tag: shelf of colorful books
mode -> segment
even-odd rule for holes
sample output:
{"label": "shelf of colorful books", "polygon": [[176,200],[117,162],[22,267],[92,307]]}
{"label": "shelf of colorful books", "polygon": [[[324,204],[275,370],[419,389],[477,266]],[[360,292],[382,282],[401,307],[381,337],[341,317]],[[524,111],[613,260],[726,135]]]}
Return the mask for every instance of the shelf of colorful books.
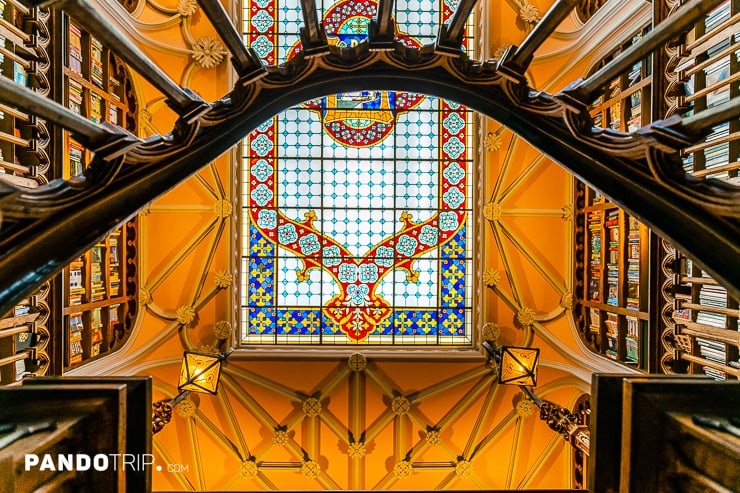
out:
{"label": "shelf of colorful books", "polygon": [[[83,254],[64,270],[61,284],[65,290],[63,297],[63,316],[67,319],[66,341],[67,357],[65,367],[82,364],[113,349],[116,343],[120,343],[125,332],[121,325],[130,323],[131,300],[134,295],[127,286],[127,265],[134,265],[128,256],[126,230],[132,230],[132,223],[113,232]],[[57,21],[61,31],[57,38],[64,47],[60,75],[63,85],[63,101],[67,107],[95,123],[107,122],[116,125],[127,125],[127,130],[136,133],[135,120],[131,110],[133,98],[123,90],[128,78],[126,66],[96,38],[79,27],[73,19],[64,14]],[[62,132],[64,152],[59,165],[63,178],[67,179],[82,174],[95,156],[67,133]],[[69,320],[74,315],[74,326],[80,330],[71,330]]]}
{"label": "shelf of colorful books", "polygon": [[[592,102],[590,112],[594,126],[626,132],[633,132],[649,122],[650,112],[651,56],[649,56],[632,64],[629,71],[610,81],[603,92]],[[594,72],[609,62],[627,48],[639,40],[649,29],[645,28],[631,38],[617,50],[606,57],[592,69]]]}
{"label": "shelf of colorful books", "polygon": [[125,251],[126,239],[125,228],[121,228],[96,244],[89,250],[74,260],[63,272],[65,283],[65,305],[63,312],[66,322],[67,357],[66,368],[85,362],[106,352],[111,348],[112,334],[119,333],[122,321],[126,318],[126,312],[130,296],[125,292],[126,266]]}
{"label": "shelf of colorful books", "polygon": [[647,369],[648,325],[648,244],[649,232],[647,227],[609,201],[601,194],[580,183],[586,206],[582,209],[583,219],[582,233],[578,240],[584,253],[583,267],[584,277],[583,288],[579,301],[581,313],[579,320],[582,334],[591,334],[585,338],[595,342],[594,349],[604,355],[630,366]]}

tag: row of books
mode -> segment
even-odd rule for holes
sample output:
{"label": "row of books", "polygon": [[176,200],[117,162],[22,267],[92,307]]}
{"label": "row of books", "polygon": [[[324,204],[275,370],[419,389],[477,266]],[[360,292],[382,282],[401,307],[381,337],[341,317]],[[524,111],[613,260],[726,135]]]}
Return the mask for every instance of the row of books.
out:
{"label": "row of books", "polygon": [[69,291],[68,295],[69,297],[68,304],[73,305],[82,304],[82,298],[85,293],[84,278],[84,274],[83,270],[84,266],[84,262],[82,257],[77,257],[68,267],[68,285]]}
{"label": "row of books", "polygon": [[[120,322],[119,311],[121,304],[114,304],[109,307],[95,308],[89,312],[89,327],[85,324],[86,312],[71,313],[68,318],[68,338],[69,366],[73,366],[82,362],[84,359],[94,357],[100,354],[105,344],[105,333],[111,334],[116,331],[116,327]],[[85,340],[85,330],[89,330],[89,340]],[[106,324],[109,329],[106,331]],[[107,318],[103,316],[107,313]]]}
{"label": "row of books", "polygon": [[617,209],[612,209],[607,212],[604,225],[606,229],[606,234],[609,239],[608,249],[609,255],[608,263],[606,264],[607,280],[607,296],[606,303],[617,307],[619,303],[619,298],[618,293],[619,289],[619,257],[620,253],[619,230],[619,219],[620,211]]}
{"label": "row of books", "polygon": [[626,305],[628,309],[639,309],[640,261],[640,246],[641,236],[638,222],[633,216],[628,216],[628,239],[627,250],[628,255],[627,264],[627,294]]}
{"label": "row of books", "polygon": [[103,70],[103,46],[97,39],[91,36],[90,38],[91,54],[91,79],[93,83],[102,88],[104,87]]}
{"label": "row of books", "polygon": [[98,244],[92,248],[90,252],[91,288],[91,301],[98,301],[104,299],[106,295],[105,277],[104,274],[105,265],[103,262],[103,250],[105,249],[105,245]]}
{"label": "row of books", "polygon": [[590,249],[589,256],[589,271],[588,300],[600,302],[601,259],[601,223],[602,211],[589,212],[587,228],[588,230]]}
{"label": "row of books", "polygon": [[71,70],[81,75],[82,75],[83,71],[82,35],[81,30],[76,26],[70,22],[68,25],[68,65]]}

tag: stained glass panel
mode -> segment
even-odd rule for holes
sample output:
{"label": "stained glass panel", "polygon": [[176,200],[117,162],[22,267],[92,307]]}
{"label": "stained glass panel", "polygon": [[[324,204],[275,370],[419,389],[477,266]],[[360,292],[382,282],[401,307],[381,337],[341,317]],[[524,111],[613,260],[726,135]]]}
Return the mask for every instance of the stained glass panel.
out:
{"label": "stained glass panel", "polygon": [[[469,344],[471,331],[472,205],[472,116],[469,110],[455,103],[421,94],[367,90],[326,96],[289,109],[260,126],[245,139],[243,181],[242,342],[246,344],[388,344],[441,345]],[[268,65],[285,62],[300,50],[299,31],[303,18],[296,0],[244,0],[244,39]],[[375,15],[377,3],[370,0],[317,1],[329,43],[348,47],[366,40],[369,22]],[[446,1],[404,0],[394,3],[398,39],[413,47],[432,42],[441,23],[450,20],[456,4]],[[466,38],[466,50],[473,46]]]}

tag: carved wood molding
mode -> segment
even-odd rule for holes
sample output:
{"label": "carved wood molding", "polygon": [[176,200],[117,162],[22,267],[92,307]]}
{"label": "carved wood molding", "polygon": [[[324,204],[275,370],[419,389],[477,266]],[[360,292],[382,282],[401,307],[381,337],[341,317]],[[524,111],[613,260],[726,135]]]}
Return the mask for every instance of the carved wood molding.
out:
{"label": "carved wood molding", "polygon": [[[736,294],[740,292],[740,191],[719,181],[690,179],[684,174],[677,148],[699,137],[680,135],[673,121],[658,122],[635,135],[593,128],[584,104],[563,93],[552,96],[500,76],[495,62],[470,61],[464,54],[439,53],[432,44],[416,49],[397,44],[393,50],[372,49],[369,43],[346,49],[330,47],[310,57],[301,54],[281,67],[269,67],[239,80],[231,94],[211,104],[209,110],[196,118],[179,120],[170,134],[140,141],[127,133],[96,150],[96,157],[82,180],[56,182],[31,192],[3,184],[0,195],[5,234],[0,242],[0,251],[9,252],[0,259],[0,311],[22,296],[29,286],[38,285],[95,240],[228,150],[262,122],[290,106],[328,94],[365,89],[420,92],[458,101],[505,125],[581,179],[606,193],[613,201],[687,251]],[[49,245],[57,245],[55,258],[48,258]],[[12,265],[24,265],[26,270],[20,274]]]}

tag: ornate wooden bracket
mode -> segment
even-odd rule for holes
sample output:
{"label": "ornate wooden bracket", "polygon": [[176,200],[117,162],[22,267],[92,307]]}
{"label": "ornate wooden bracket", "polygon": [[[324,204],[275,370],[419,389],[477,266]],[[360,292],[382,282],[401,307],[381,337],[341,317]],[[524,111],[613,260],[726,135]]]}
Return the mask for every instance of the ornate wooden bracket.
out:
{"label": "ornate wooden bracket", "polygon": [[[718,181],[693,179],[684,174],[677,146],[658,136],[668,122],[658,122],[641,133],[631,134],[595,128],[578,97],[569,102],[566,92],[556,97],[531,88],[500,73],[496,61],[470,61],[460,48],[453,54],[448,45],[442,53],[431,44],[416,50],[396,42],[392,49],[362,43],[350,49],[323,45],[320,27],[310,24],[304,35],[312,44],[311,54],[305,53],[278,67],[267,67],[265,76],[242,79],[226,97],[204,106],[208,111],[183,112],[172,133],[126,144],[126,148],[113,159],[109,151],[99,152],[82,180],[58,181],[31,191],[5,186],[0,191],[0,211],[3,215],[0,266],[0,313],[6,310],[113,228],[224,153],[265,120],[295,104],[330,94],[368,89],[418,92],[455,100],[503,124],[572,173],[607,196],[691,255],[736,297],[740,297],[740,189]],[[691,129],[703,126],[701,120],[694,120]],[[182,103],[198,101],[188,95]]]}

